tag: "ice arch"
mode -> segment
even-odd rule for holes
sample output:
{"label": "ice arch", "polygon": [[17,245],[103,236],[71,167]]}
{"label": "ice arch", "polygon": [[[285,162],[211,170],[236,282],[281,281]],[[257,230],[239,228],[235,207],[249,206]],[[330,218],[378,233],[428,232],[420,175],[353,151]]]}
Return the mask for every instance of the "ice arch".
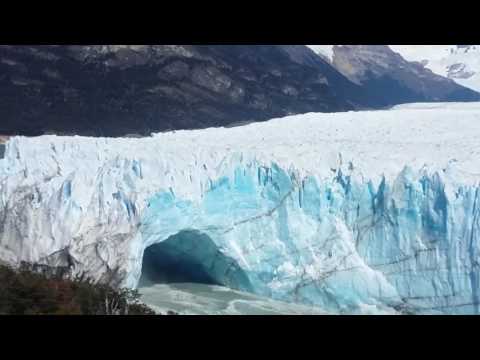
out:
{"label": "ice arch", "polygon": [[139,286],[147,286],[153,283],[188,282],[221,285],[240,290],[251,291],[251,285],[247,276],[236,261],[222,252],[208,235],[194,230],[184,230],[162,241],[147,247],[144,252],[142,266],[142,275],[139,281]]}
{"label": "ice arch", "polygon": [[[127,274],[124,285],[130,287],[138,287],[142,273],[142,260],[145,254],[148,265],[154,254],[160,252],[160,260],[168,260],[182,248],[196,249],[193,257],[182,257],[181,264],[188,269],[195,265],[197,273],[201,273],[213,256],[205,256],[202,252],[208,251],[214,254],[223,254],[217,257],[214,274],[204,274],[202,281],[220,283],[229,287],[265,296],[273,296],[269,283],[274,280],[274,271],[278,265],[284,264],[289,252],[296,252],[287,228],[287,204],[285,200],[292,194],[293,188],[292,177],[285,171],[275,165],[270,168],[250,164],[244,167],[238,167],[229,174],[207,183],[201,198],[195,201],[177,196],[174,189],[159,192],[150,197],[141,217],[137,233],[131,244],[129,251]],[[188,275],[191,281],[192,270],[187,274],[175,274],[164,268],[160,269],[155,265],[148,268],[154,272],[153,276],[166,275],[176,277]],[[220,276],[217,269],[230,265],[228,276]],[[269,243],[266,239],[279,239]]]}

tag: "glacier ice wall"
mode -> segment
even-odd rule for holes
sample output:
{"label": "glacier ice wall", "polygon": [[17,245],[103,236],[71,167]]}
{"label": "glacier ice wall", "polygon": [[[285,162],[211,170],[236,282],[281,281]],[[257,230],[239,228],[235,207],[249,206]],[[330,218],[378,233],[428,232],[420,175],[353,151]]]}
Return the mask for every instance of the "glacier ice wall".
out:
{"label": "glacier ice wall", "polygon": [[47,136],[36,138],[14,137],[7,143],[5,158],[0,161],[0,259],[14,263],[24,260],[64,266],[73,265],[76,271],[86,271],[98,279],[132,287],[136,287],[141,276],[143,253],[147,247],[169,240],[171,253],[195,258],[219,283],[276,299],[316,305],[330,312],[349,313],[365,307],[391,308],[401,312],[424,313],[479,313],[479,200],[478,144],[480,104],[455,104],[432,108],[420,105],[386,111],[333,114],[306,114],[238,128],[175,132],[155,135],[147,139],[101,139]]}

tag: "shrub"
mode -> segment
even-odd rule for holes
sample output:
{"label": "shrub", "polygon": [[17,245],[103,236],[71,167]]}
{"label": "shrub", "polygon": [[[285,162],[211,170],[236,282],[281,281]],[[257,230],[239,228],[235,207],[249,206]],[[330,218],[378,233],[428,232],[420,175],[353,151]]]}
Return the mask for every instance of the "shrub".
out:
{"label": "shrub", "polygon": [[136,290],[126,289],[116,289],[108,285],[94,282],[83,275],[69,278],[65,269],[61,269],[34,264],[22,263],[18,269],[14,269],[8,266],[0,265],[0,314],[46,314],[81,315],[154,315],[154,311],[140,302],[140,295]]}

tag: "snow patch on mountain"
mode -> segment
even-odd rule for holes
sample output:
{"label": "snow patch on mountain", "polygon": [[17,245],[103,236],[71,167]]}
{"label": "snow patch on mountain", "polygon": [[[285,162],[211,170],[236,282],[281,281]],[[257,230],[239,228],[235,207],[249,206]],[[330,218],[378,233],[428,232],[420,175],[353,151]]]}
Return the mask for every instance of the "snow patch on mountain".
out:
{"label": "snow patch on mountain", "polygon": [[326,58],[331,62],[332,62],[334,53],[333,50],[333,45],[308,45],[309,49],[310,48],[315,52],[319,54],[324,56]]}

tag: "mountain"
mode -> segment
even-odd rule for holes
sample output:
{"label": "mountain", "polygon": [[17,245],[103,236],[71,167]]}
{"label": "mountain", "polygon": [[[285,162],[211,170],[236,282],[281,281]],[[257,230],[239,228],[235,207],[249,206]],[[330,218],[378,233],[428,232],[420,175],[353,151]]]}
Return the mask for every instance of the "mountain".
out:
{"label": "mountain", "polygon": [[390,110],[298,115],[238,127],[168,132],[140,139],[44,136],[38,137],[11,137],[7,143],[5,157],[0,162],[0,259],[13,265],[22,261],[59,267],[69,266],[79,273],[85,271],[95,279],[121,286],[137,287],[144,274],[149,273],[151,279],[179,279],[183,282],[202,282],[280,300],[316,306],[329,313],[354,313],[363,310],[406,313],[480,314],[480,266],[480,216],[479,160],[480,108],[478,103],[406,104]]}
{"label": "mountain", "polygon": [[480,94],[470,89],[461,86],[451,79],[436,74],[426,67],[422,63],[407,61],[399,54],[395,52],[387,45],[337,45],[333,46],[312,46],[324,59],[329,60],[334,67],[353,82],[363,87],[367,96],[386,106],[402,103],[415,102],[460,101],[480,101]]}
{"label": "mountain", "polygon": [[408,62],[385,46],[330,46],[330,58],[319,56],[307,47],[299,45],[170,45],[14,46],[2,45],[0,49],[0,117],[0,135],[77,134],[95,136],[134,136],[169,130],[226,126],[308,112],[330,112],[383,107],[404,102],[421,101],[455,101],[480,100],[480,95],[432,73],[419,64]]}
{"label": "mountain", "polygon": [[389,45],[392,49],[402,55],[406,60],[418,62],[435,73],[449,78],[461,85],[476,91],[480,91],[480,45]]}
{"label": "mountain", "polygon": [[363,95],[359,86],[353,84],[330,65],[305,46],[237,45],[218,45],[212,46],[188,45],[182,46],[174,45],[16,46],[0,46],[0,118],[0,134],[7,135],[15,134],[38,135],[46,133],[91,135],[96,136],[122,136],[132,134],[148,135],[152,132],[176,129],[204,128],[214,126],[224,126],[247,121],[259,121],[295,113],[340,111],[373,105]]}

